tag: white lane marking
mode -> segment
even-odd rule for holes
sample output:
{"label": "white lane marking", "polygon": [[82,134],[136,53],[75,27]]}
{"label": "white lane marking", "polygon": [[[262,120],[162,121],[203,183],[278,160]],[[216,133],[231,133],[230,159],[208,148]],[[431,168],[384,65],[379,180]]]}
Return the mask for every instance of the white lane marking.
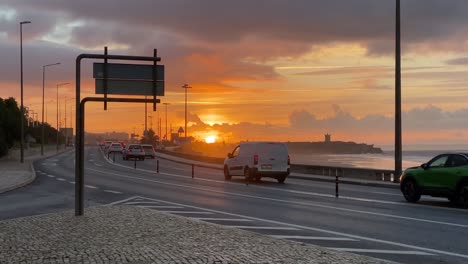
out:
{"label": "white lane marking", "polygon": [[56,178],[56,180],[63,181],[67,181],[65,179],[61,178]]}
{"label": "white lane marking", "polygon": [[47,176],[51,178],[55,178],[55,176],[50,174],[47,174]]}
{"label": "white lane marking", "polygon": [[316,203],[308,202],[302,202],[286,200],[261,196],[251,195],[231,192],[223,191],[219,191],[211,189],[191,186],[189,185],[170,183],[166,182],[143,178],[129,176],[116,173],[109,172],[92,169],[90,167],[89,171],[90,170],[113,175],[120,177],[128,178],[138,180],[157,183],[172,186],[197,190],[206,191],[214,193],[228,194],[243,197],[266,200],[270,201],[286,203],[309,206],[324,208],[342,211],[351,212],[359,214],[363,214],[394,218],[427,223],[436,224],[459,227],[468,228],[468,225],[453,223],[437,221],[425,219],[409,217],[367,211],[357,210],[339,207],[325,205]]}
{"label": "white lane marking", "polygon": [[[421,208],[421,205],[412,204],[404,202],[399,202],[380,200],[363,198],[346,196],[340,196],[340,199],[344,199],[364,202],[368,202],[388,204],[404,206],[413,207],[417,207]],[[319,193],[294,190],[288,190],[270,187],[261,186],[255,185],[251,185],[251,188],[255,188],[272,190],[276,191],[294,193],[314,196],[331,198],[335,198],[335,195]],[[237,183],[215,180],[208,179],[204,178],[195,178],[194,180],[210,182],[225,184],[240,185],[243,183]],[[186,176],[182,175],[167,173],[160,172],[159,174],[164,175],[175,177],[184,178],[191,178],[190,176]],[[460,211],[460,209],[454,208],[435,207],[435,208],[443,210]],[[133,169],[133,167],[123,165],[114,163],[107,161],[111,164],[121,167],[126,168]],[[156,173],[153,171],[138,168],[135,170],[144,171],[142,172]],[[402,195],[396,194],[391,194],[396,196],[400,196]],[[352,191],[358,192],[360,191],[353,190]]]}
{"label": "white lane marking", "polygon": [[122,194],[122,192],[111,190],[104,190],[104,192],[116,194]]}
{"label": "white lane marking", "polygon": [[97,163],[93,163],[97,166],[102,167],[103,165]]}
{"label": "white lane marking", "polygon": [[333,250],[349,252],[362,253],[375,253],[382,254],[403,255],[417,255],[428,256],[432,256],[435,255],[430,253],[419,251],[409,251],[393,250],[389,250],[369,249],[349,248],[327,248]]}
{"label": "white lane marking", "polygon": [[171,211],[159,210],[159,212],[162,212],[172,214],[213,214],[212,212],[200,211]]}
{"label": "white lane marking", "polygon": [[230,218],[205,218],[195,217],[191,217],[191,219],[193,219],[203,221],[224,221],[241,222],[250,222],[253,221],[248,219]]}
{"label": "white lane marking", "polygon": [[239,214],[230,213],[206,208],[183,204],[166,201],[145,197],[139,197],[148,200],[150,200],[170,204],[188,207],[193,209],[209,211],[215,213],[228,215],[243,218],[245,218],[257,221],[262,221],[268,223],[293,227],[300,229],[309,230],[330,234],[337,236],[343,236],[359,240],[364,240],[379,243],[395,246],[410,248],[412,249],[425,251],[438,254],[458,257],[468,259],[468,255],[461,254],[453,252],[446,251],[428,248],[397,242],[387,240],[372,238],[356,235],[339,232],[330,230],[305,226],[294,224],[255,217],[248,216]]}
{"label": "white lane marking", "polygon": [[47,161],[56,162],[60,160],[57,159],[47,159]]}
{"label": "white lane marking", "polygon": [[304,236],[286,235],[272,235],[270,236],[279,239],[287,239],[306,240],[314,240],[333,241],[357,241],[357,240],[349,238],[337,237],[326,237],[308,236]]}
{"label": "white lane marking", "polygon": [[261,226],[237,226],[223,225],[223,226],[231,228],[242,229],[250,229],[267,230],[290,230],[295,231],[300,230],[300,229],[292,227],[279,227]]}
{"label": "white lane marking", "polygon": [[42,173],[42,171],[40,170],[36,170],[37,173]]}
{"label": "white lane marking", "polygon": [[143,208],[160,209],[182,209],[185,207],[177,206],[166,206],[150,205],[137,205],[137,207]]}
{"label": "white lane marking", "polygon": [[94,160],[92,159],[87,160],[90,162],[94,162]]}
{"label": "white lane marking", "polygon": [[94,186],[89,185],[85,185],[86,188],[95,189],[99,188]]}
{"label": "white lane marking", "polygon": [[[138,200],[144,200],[141,197],[137,196],[133,196],[122,200],[119,200],[108,204],[105,206],[110,206],[122,204],[128,201],[135,200],[133,199]],[[155,203],[157,203],[156,201]]]}
{"label": "white lane marking", "polygon": [[126,202],[123,204],[127,205],[144,204],[159,204],[159,202],[155,202],[141,201],[137,201],[135,202]]}
{"label": "white lane marking", "polygon": [[69,181],[69,183],[74,184],[76,183],[73,181]]}

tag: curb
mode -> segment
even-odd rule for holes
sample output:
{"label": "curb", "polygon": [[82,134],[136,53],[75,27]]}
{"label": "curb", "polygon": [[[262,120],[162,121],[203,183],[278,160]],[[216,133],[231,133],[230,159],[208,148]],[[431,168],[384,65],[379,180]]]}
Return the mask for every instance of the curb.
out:
{"label": "curb", "polygon": [[36,179],[36,175],[33,164],[31,163],[34,163],[30,161],[30,167],[29,165],[31,172],[30,177],[24,181],[8,187],[1,189],[0,190],[0,194],[20,188],[25,186],[31,183]]}
{"label": "curb", "polygon": [[2,194],[13,190],[18,189],[30,184],[35,180],[37,176],[35,172],[34,165],[33,163],[39,160],[41,160],[47,158],[53,157],[60,154],[67,152],[65,151],[57,153],[55,153],[50,156],[46,156],[35,159],[28,161],[30,164],[29,168],[31,173],[29,178],[24,181],[8,187],[1,189],[0,187],[0,194]]}

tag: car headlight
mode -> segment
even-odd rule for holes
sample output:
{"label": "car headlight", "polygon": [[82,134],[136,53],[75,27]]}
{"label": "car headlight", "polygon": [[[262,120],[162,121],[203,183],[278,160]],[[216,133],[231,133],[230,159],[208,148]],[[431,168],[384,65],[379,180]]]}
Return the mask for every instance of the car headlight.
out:
{"label": "car headlight", "polygon": [[402,181],[404,174],[402,174],[399,178],[399,182],[403,182]]}

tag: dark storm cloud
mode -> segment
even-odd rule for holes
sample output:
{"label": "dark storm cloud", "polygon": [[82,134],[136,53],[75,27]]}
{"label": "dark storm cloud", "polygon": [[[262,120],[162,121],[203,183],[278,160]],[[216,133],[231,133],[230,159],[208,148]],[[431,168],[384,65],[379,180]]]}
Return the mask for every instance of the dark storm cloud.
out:
{"label": "dark storm cloud", "polygon": [[[238,1],[222,1],[212,0],[198,1],[182,0],[160,1],[129,1],[125,0],[107,1],[84,0],[78,1],[64,1],[44,0],[39,2],[22,0],[5,0],[10,6],[41,9],[45,12],[65,12],[75,19],[106,21],[132,27],[138,30],[162,29],[195,39],[212,42],[228,42],[237,41],[251,34],[260,38],[313,43],[317,44],[330,42],[351,41],[361,42],[369,47],[370,54],[387,54],[393,52],[394,24],[394,1],[356,0],[306,0],[286,1],[278,0]],[[466,33],[468,1],[462,0],[402,0],[402,25],[404,44],[426,42],[430,45],[438,41],[445,41],[451,37],[458,37],[462,33]]]}

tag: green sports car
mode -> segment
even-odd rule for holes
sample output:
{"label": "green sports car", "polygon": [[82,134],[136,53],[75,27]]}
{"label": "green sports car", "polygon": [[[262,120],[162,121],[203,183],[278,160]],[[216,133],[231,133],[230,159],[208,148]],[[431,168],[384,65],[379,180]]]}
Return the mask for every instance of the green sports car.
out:
{"label": "green sports car", "polygon": [[464,206],[468,206],[468,153],[455,153],[453,154],[442,154],[435,157],[428,162],[418,167],[414,167],[406,169],[400,179],[400,188],[405,198],[409,202],[414,203],[418,201],[422,195],[430,195],[436,197],[445,197],[455,204]]}

